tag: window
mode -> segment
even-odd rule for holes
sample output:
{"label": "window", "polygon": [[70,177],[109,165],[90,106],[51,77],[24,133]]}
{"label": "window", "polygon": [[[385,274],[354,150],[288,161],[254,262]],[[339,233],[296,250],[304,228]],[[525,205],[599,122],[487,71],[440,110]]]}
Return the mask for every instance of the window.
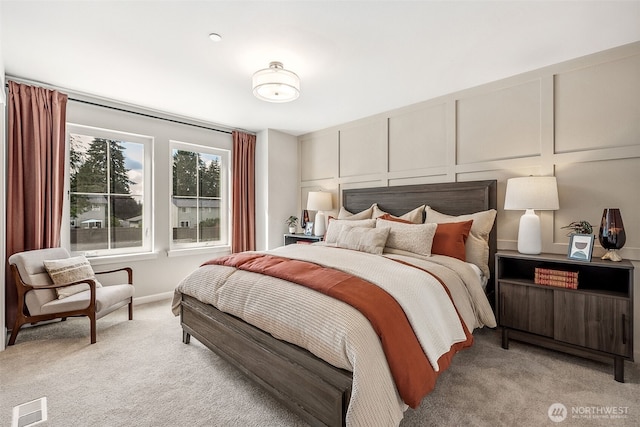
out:
{"label": "window", "polygon": [[172,188],[171,207],[172,241],[172,248],[185,248],[218,245],[228,245],[229,182],[228,178],[229,162],[229,151],[173,141],[171,145]]}
{"label": "window", "polygon": [[68,125],[69,203],[68,211],[69,237],[69,247],[72,252],[95,256],[152,251],[151,217],[151,165],[152,138],[112,131],[76,125]]}

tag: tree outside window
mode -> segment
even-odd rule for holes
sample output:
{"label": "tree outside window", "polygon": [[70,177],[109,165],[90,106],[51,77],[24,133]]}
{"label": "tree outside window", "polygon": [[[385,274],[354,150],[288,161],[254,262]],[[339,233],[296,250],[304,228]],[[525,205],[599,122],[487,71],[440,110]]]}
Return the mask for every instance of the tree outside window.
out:
{"label": "tree outside window", "polygon": [[144,144],[79,134],[71,133],[69,138],[70,144],[69,164],[70,172],[70,249],[75,252],[100,251],[124,248],[140,248],[144,246],[144,229],[143,212],[144,190]]}
{"label": "tree outside window", "polygon": [[202,147],[187,150],[188,144],[180,144],[181,148],[173,148],[172,153],[172,234],[172,242],[174,246],[188,246],[214,244],[225,244],[225,237],[221,230],[221,222],[226,204],[225,198],[221,196],[221,191],[223,179],[221,172],[223,165],[223,156],[216,153],[215,149],[207,150]]}

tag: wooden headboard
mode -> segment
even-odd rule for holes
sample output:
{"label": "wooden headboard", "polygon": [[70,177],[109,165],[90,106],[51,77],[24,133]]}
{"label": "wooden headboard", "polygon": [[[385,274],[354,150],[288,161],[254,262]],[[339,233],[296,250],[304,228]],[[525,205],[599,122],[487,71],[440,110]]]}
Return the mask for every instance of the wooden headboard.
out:
{"label": "wooden headboard", "polygon": [[[342,206],[350,212],[357,213],[370,207],[373,203],[377,203],[379,208],[394,215],[401,215],[421,205],[425,204],[442,213],[450,215],[457,215],[473,213],[490,209],[497,209],[497,180],[492,180],[480,181],[428,184],[401,186],[367,188],[343,190],[343,201]],[[487,290],[489,294],[493,289],[493,282],[495,262],[495,254],[497,250],[497,223],[495,223],[489,238],[489,267],[491,271],[491,279],[488,284]]]}

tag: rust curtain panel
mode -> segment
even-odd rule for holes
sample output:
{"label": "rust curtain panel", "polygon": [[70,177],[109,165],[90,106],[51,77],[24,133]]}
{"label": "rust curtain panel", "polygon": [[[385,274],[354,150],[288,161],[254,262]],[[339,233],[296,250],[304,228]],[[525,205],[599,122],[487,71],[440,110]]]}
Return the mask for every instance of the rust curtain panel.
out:
{"label": "rust curtain panel", "polygon": [[[9,81],[7,161],[7,216],[6,257],[22,251],[60,246],[60,234],[64,189],[65,131],[67,95],[59,92]],[[16,294],[15,285],[7,267],[6,294],[6,318],[7,326],[12,326],[16,316]]]}
{"label": "rust curtain panel", "polygon": [[232,198],[232,253],[250,250],[255,250],[255,156],[256,136],[241,132],[234,131],[232,135],[233,139],[233,145]]}

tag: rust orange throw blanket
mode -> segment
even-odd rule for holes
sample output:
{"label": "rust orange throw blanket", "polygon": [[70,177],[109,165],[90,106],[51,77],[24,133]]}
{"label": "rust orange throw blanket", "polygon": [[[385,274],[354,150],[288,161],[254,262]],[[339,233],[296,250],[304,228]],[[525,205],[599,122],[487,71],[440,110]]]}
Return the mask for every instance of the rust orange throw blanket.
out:
{"label": "rust orange throw blanket", "polygon": [[[344,272],[312,263],[270,255],[247,252],[235,254],[211,260],[202,265],[225,265],[282,279],[313,289],[349,304],[366,316],[379,337],[398,391],[404,402],[413,408],[418,407],[423,397],[434,388],[438,372],[434,371],[423,351],[403,310],[394,298],[381,288],[360,278]],[[472,338],[465,326],[466,341],[454,344],[449,351],[439,358],[440,373],[448,367],[453,356],[459,350],[472,344]]]}

